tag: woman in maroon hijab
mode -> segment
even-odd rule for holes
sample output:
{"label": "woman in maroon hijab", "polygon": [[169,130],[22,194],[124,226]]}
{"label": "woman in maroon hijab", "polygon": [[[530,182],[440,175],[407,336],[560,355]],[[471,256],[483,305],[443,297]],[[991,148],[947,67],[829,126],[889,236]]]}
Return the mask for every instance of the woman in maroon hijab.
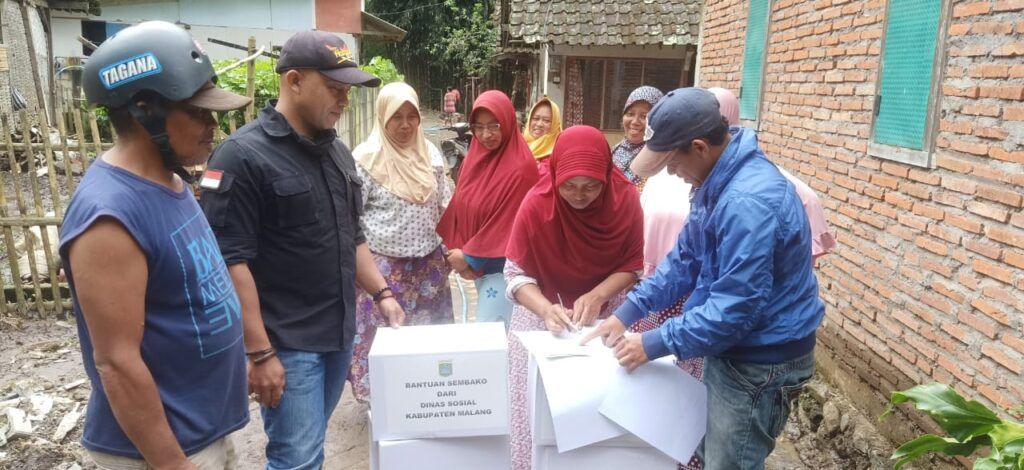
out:
{"label": "woman in maroon hijab", "polygon": [[[623,293],[636,282],[643,269],[643,216],[636,187],[612,164],[610,148],[601,132],[590,126],[575,126],[564,131],[556,141],[550,160],[550,169],[530,191],[524,200],[512,228],[504,274],[508,285],[506,295],[514,302],[511,331],[548,330],[558,335],[565,330],[592,325],[598,317],[607,316],[624,298]],[[514,335],[510,335],[509,368],[512,411],[512,469],[529,469],[532,443],[527,414],[527,357],[525,349]]]}
{"label": "woman in maroon hijab", "polygon": [[477,98],[470,114],[470,125],[474,137],[461,170],[458,184],[453,197],[439,223],[437,230],[448,250],[446,257],[450,265],[464,278],[475,281],[478,294],[476,321],[504,321],[507,325],[512,307],[504,298],[505,284],[502,274],[505,262],[506,247],[516,213],[523,198],[538,179],[538,171],[532,152],[519,131],[513,106],[508,96],[499,91],[486,91]]}

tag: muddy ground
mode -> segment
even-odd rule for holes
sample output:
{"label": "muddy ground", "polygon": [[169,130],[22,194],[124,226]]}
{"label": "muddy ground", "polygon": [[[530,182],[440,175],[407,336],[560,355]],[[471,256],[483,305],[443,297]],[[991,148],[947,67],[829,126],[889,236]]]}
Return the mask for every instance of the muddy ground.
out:
{"label": "muddy ground", "polygon": [[[73,318],[63,321],[51,318],[29,320],[8,315],[0,317],[0,469],[35,470],[69,470],[94,468],[80,444],[82,418],[73,419],[74,426],[64,438],[56,439],[54,433],[60,422],[76,412],[83,414],[91,388],[84,372]],[[356,402],[347,389],[329,424],[326,447],[325,469],[368,469],[367,406]],[[844,459],[841,455],[806,439],[809,435],[795,413],[766,467],[770,469],[827,469],[866,468],[863,462]],[[256,469],[264,466],[263,447],[266,443],[258,407],[251,403],[251,423],[233,436],[241,454],[241,469]],[[9,424],[5,415],[6,407],[16,407],[35,417],[32,434],[2,442]],[[454,313],[455,321],[463,321],[463,297],[468,301],[467,316],[472,322],[475,293],[471,282],[463,282],[463,292],[458,290],[453,277],[452,292],[455,303]],[[435,117],[427,117],[424,122],[428,138],[436,143],[455,134],[437,130],[440,121]],[[0,249],[0,260],[6,255]]]}
{"label": "muddy ground", "polygon": [[[77,465],[83,469],[94,468],[79,443],[82,421],[78,418],[75,428],[61,441],[54,441],[53,433],[60,420],[77,406],[83,412],[90,390],[82,365],[78,342],[73,321],[37,320],[16,320],[7,316],[0,330],[0,401],[21,398],[17,406],[26,411],[32,411],[31,397],[41,395],[51,397],[54,402],[51,410],[38,422],[34,422],[33,436],[14,439],[0,447],[0,469],[23,470],[46,469],[71,470]],[[368,440],[366,416],[367,406],[356,402],[347,388],[345,393],[330,422],[327,437],[325,470],[368,470]],[[825,449],[799,444],[799,423],[795,413],[766,467],[770,469],[827,469],[866,468],[846,465]],[[263,448],[265,441],[258,406],[252,403],[250,424],[233,436],[240,452],[242,469],[259,469],[264,465]],[[461,321],[461,294],[454,288],[456,321]],[[463,283],[472,307],[475,297],[471,283]],[[6,418],[0,417],[0,431],[6,426]],[[66,385],[76,385],[68,391]],[[0,416],[4,413],[0,405]]]}

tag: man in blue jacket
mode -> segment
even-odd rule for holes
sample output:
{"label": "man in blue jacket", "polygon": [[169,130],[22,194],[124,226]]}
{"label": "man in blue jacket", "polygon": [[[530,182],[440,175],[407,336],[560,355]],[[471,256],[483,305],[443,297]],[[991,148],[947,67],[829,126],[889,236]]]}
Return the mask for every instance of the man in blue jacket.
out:
{"label": "man in blue jacket", "polygon": [[[700,454],[707,469],[761,469],[789,415],[792,402],[812,374],[815,331],[824,313],[812,267],[810,230],[805,212],[794,188],[759,149],[754,130],[727,126],[714,95],[704,89],[686,88],[670,92],[649,113],[645,148],[630,166],[639,176],[651,176],[667,165],[668,171],[692,184],[691,210],[676,247],[660,264],[655,274],[638,285],[615,313],[582,341],[601,336],[614,350],[621,365],[631,371],[649,361],[672,353],[681,359],[704,356],[704,379],[708,392],[707,430]],[[688,294],[683,314],[642,335],[623,336],[627,327],[651,312],[662,310]]]}

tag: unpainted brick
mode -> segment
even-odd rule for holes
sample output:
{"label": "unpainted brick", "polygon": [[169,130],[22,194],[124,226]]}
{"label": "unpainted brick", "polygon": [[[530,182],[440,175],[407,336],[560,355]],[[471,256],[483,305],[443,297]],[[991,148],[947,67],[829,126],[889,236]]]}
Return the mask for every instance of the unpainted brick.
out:
{"label": "unpainted brick", "polygon": [[1024,248],[1024,231],[1011,228],[1005,228],[997,226],[991,226],[986,228],[986,234],[990,239],[1011,245],[1020,248]]}
{"label": "unpainted brick", "polygon": [[1001,265],[979,259],[975,259],[972,263],[972,269],[979,273],[1008,284],[1013,284],[1013,271],[1006,268]]}
{"label": "unpainted brick", "polygon": [[1006,312],[1005,307],[1001,307],[988,300],[979,297],[972,300],[971,305],[972,307],[986,316],[994,320],[1007,326],[1013,326],[1010,318]]}
{"label": "unpainted brick", "polygon": [[1021,361],[1020,355],[1006,349],[1000,345],[995,343],[983,343],[981,347],[982,354],[989,357],[997,363],[1017,374],[1024,374],[1024,362]]}
{"label": "unpainted brick", "polygon": [[1010,190],[988,185],[978,185],[977,192],[978,196],[990,200],[1014,207],[1021,207],[1024,200],[1018,190]]}

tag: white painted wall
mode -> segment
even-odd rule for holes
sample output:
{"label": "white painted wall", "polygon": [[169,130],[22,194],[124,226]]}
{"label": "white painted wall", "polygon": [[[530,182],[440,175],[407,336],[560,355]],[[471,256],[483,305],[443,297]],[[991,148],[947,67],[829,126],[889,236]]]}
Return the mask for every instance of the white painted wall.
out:
{"label": "white painted wall", "polygon": [[151,0],[153,1],[102,5],[101,14],[91,19],[132,24],[147,20],[162,20],[193,25],[294,30],[312,29],[315,23],[314,0]]}
{"label": "white painted wall", "polygon": [[[189,25],[189,30],[213,59],[240,59],[246,55],[245,51],[210,43],[208,38],[214,38],[245,46],[250,36],[256,37],[258,48],[261,44],[269,51],[274,46],[280,46],[297,31],[313,29],[314,22],[313,0],[189,0],[165,1],[125,5],[102,6],[102,15],[89,17],[60,11],[53,11],[53,39],[54,57],[82,57],[82,48],[77,39],[81,34],[81,20],[104,21],[131,24],[147,20],[162,20]],[[359,48],[354,35],[335,32],[347,43],[354,54],[358,54]]]}
{"label": "white painted wall", "polygon": [[53,11],[52,24],[52,34],[53,54],[55,58],[66,57],[81,57],[83,49],[81,44],[77,39],[81,34],[81,19],[75,18],[62,18],[56,16],[57,11]]}

